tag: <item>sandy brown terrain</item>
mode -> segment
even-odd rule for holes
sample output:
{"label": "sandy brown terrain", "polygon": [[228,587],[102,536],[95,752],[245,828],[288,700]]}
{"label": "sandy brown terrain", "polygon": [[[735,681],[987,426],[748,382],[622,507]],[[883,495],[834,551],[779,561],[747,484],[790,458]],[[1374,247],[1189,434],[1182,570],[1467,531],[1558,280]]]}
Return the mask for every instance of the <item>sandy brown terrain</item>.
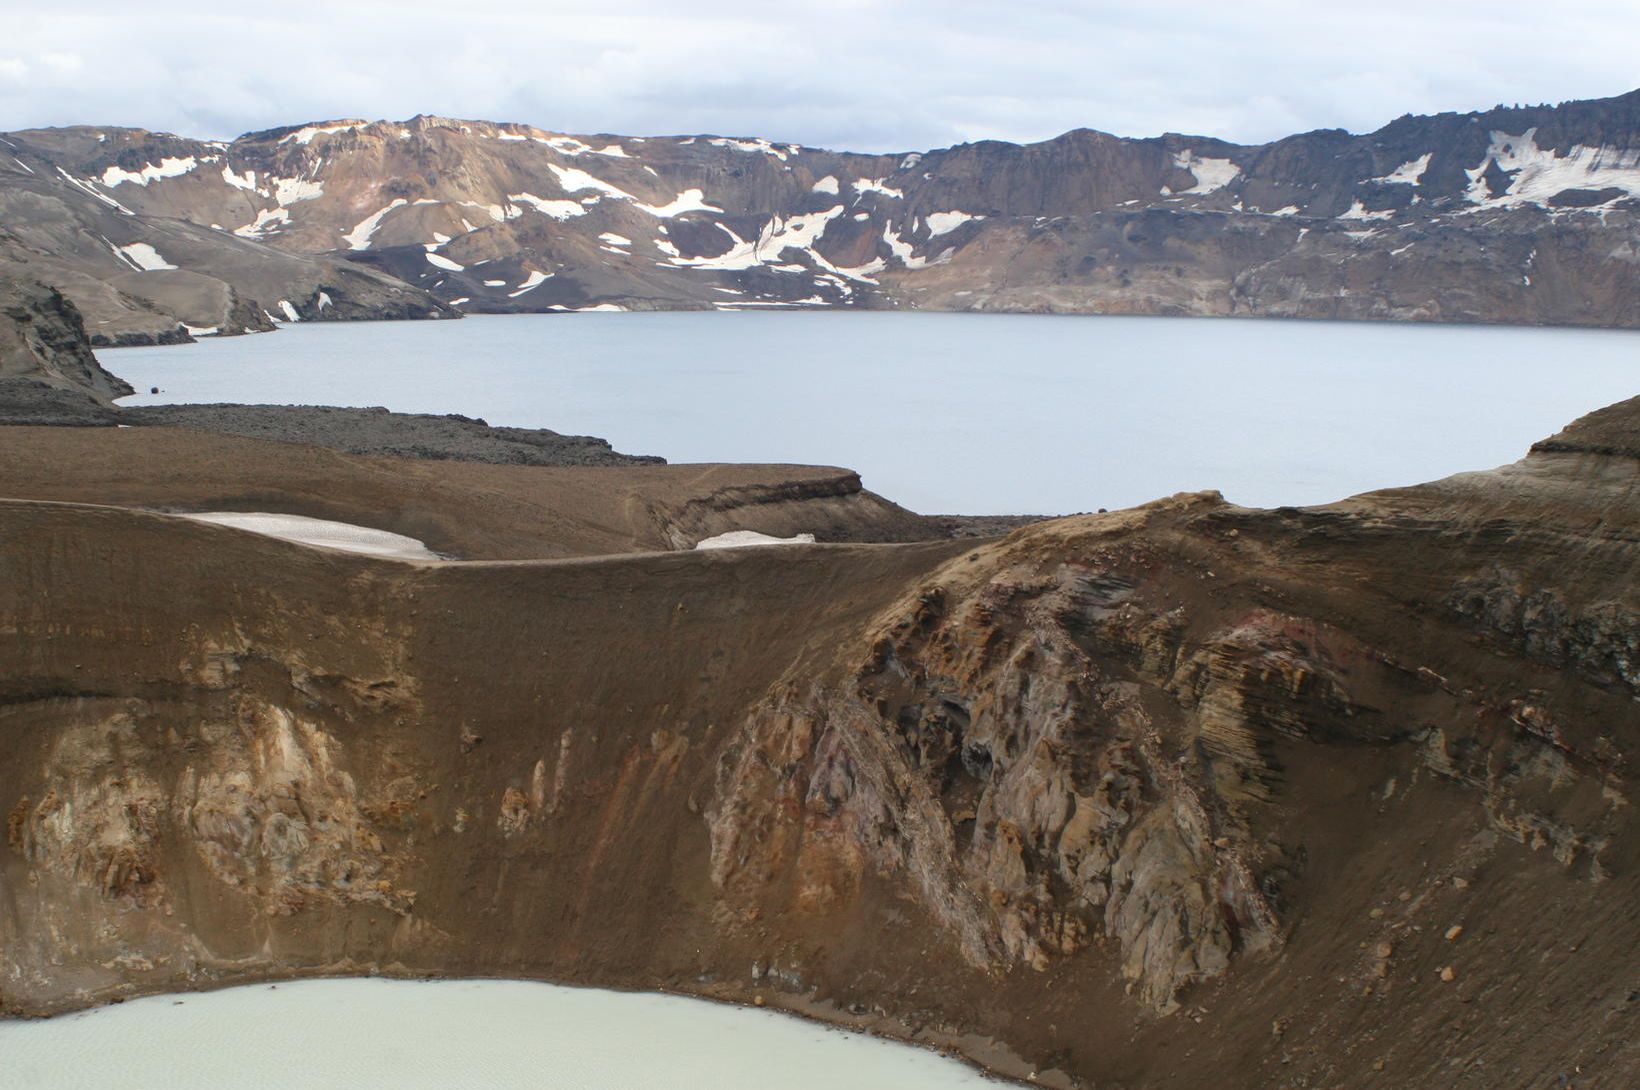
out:
{"label": "sandy brown terrain", "polygon": [[[1640,398],[1586,418],[1511,467],[1308,509],[1242,510],[1209,493],[1027,527],[1003,539],[659,553],[730,525],[772,533],[891,538],[907,524],[834,471],[760,467],[534,468],[378,459],[171,429],[0,429],[0,798],[9,840],[0,861],[0,1011],[39,1015],[143,993],[319,973],[488,974],[675,990],[782,1007],[956,1050],[1001,1072],[1049,1085],[1115,1087],[1631,1087],[1640,1073],[1634,945],[1640,934],[1640,857],[1629,784],[1640,726]],[[160,514],[182,507],[266,509],[338,519],[417,536],[470,562],[405,564],[313,549]]]}

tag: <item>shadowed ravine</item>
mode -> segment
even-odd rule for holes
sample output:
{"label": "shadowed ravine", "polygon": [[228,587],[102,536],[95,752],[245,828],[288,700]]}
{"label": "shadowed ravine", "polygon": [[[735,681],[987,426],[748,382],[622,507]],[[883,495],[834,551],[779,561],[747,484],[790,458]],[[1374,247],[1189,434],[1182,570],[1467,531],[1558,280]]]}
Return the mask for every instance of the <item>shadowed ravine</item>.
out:
{"label": "shadowed ravine", "polygon": [[[1619,978],[1640,921],[1629,773],[1640,720],[1640,398],[1589,416],[1510,467],[1307,509],[1243,510],[1208,493],[1031,526],[1000,540],[655,552],[735,525],[737,507],[653,476],[700,467],[614,467],[654,502],[616,525],[584,496],[567,545],[545,521],[508,536],[499,514],[555,471],[416,462],[409,500],[369,507],[371,459],[288,448],[299,466],[261,460],[256,441],[167,429],[0,430],[14,469],[0,508],[0,799],[9,821],[0,877],[0,1006],[9,1015],[47,1014],[138,994],[308,974],[490,975],[673,990],[779,1007],[958,1050],[1007,1074],[1057,1085],[1281,1085],[1539,1085],[1620,1086],[1640,1063],[1632,983]],[[118,442],[259,474],[241,509],[307,480],[311,498],[278,508],[410,533],[445,526],[467,563],[405,563],[312,549],[142,509],[222,500],[233,481],[174,483],[164,460],[108,455]],[[824,487],[778,497],[779,532],[801,527],[806,503],[892,537],[899,509]],[[26,469],[30,455],[72,468],[57,478]],[[668,540],[679,510],[708,521]]]}

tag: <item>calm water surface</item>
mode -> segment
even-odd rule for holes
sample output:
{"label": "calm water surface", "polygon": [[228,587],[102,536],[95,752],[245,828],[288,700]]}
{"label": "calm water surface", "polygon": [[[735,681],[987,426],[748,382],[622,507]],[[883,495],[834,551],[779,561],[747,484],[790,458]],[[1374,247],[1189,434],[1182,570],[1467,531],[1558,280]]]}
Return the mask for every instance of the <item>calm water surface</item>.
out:
{"label": "calm water surface", "polygon": [[394,1090],[768,1090],[837,1090],[841,1087],[946,1090],[1000,1085],[964,1065],[936,1054],[763,1011],[672,996],[629,994],[511,981],[412,982],[351,979],[248,986],[211,993],[155,997],[41,1022],[0,1022],[0,1085],[30,1090],[106,1090],[116,1087],[168,1090],[345,1090],[376,1087]]}
{"label": "calm water surface", "polygon": [[1326,502],[1372,488],[1413,483],[1514,461],[1534,442],[1591,409],[1640,393],[1640,335],[1634,332],[1284,321],[870,313],[764,313],[550,314],[472,318],[463,321],[300,325],[269,335],[212,340],[191,346],[103,351],[104,364],[145,392],[130,403],[221,401],[382,405],[401,411],[467,414],[497,423],[603,436],[625,452],[659,454],[674,462],[740,461],[836,464],[858,469],[869,487],[923,513],[1057,513],[1126,506],[1182,490],[1217,488],[1234,502],[1264,506]]}

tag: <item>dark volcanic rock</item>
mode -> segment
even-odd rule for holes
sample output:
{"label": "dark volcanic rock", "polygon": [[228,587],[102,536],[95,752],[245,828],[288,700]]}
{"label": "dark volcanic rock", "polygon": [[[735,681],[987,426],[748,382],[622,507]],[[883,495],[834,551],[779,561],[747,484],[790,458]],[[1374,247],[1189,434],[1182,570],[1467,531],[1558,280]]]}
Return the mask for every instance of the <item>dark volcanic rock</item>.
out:
{"label": "dark volcanic rock", "polygon": [[389,413],[385,408],[206,404],[126,408],[119,421],[133,425],[183,427],[262,439],[308,444],[359,454],[479,462],[502,465],[568,466],[664,464],[664,458],[616,453],[605,439],[585,436],[568,436],[544,429],[492,427],[484,421],[463,416]]}
{"label": "dark volcanic rock", "polygon": [[55,288],[34,281],[0,279],[0,378],[25,377],[43,385],[84,395],[94,403],[107,404],[112,398],[133,392],[129,385],[104,370],[95,358],[79,311]]}

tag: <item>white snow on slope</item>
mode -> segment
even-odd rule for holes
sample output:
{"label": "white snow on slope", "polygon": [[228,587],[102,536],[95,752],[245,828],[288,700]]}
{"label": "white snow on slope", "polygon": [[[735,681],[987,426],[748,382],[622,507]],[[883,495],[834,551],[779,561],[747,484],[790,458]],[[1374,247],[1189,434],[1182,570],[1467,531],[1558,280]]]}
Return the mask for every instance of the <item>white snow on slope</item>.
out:
{"label": "white snow on slope", "polygon": [[298,178],[271,178],[273,189],[273,199],[282,207],[290,204],[319,198],[324,194],[323,182]]}
{"label": "white snow on slope", "polygon": [[526,278],[515,291],[509,293],[509,298],[516,298],[533,290],[556,274],[548,273],[543,273],[537,270],[531,270]]}
{"label": "white snow on slope", "polygon": [[837,196],[840,190],[838,179],[834,176],[828,175],[815,182],[811,188],[813,192]]}
{"label": "white snow on slope", "polygon": [[146,164],[137,172],[128,171],[116,166],[107,167],[100,181],[105,187],[113,187],[126,182],[134,183],[145,187],[151,182],[159,179],[177,177],[190,173],[203,163],[216,162],[221,157],[211,156],[201,160],[193,156],[183,157],[164,157],[159,164]]}
{"label": "white snow on slope", "polygon": [[850,183],[851,187],[857,195],[862,195],[868,192],[874,192],[890,198],[903,199],[904,195],[903,191],[886,185],[884,179],[867,179],[861,178]]}
{"label": "white snow on slope", "polygon": [[977,215],[957,210],[929,213],[926,218],[931,238],[952,232],[968,221],[984,219],[984,215]]}
{"label": "white snow on slope", "polygon": [[253,192],[258,192],[256,181],[256,171],[252,170],[243,175],[236,174],[228,163],[223,165],[222,172],[223,180],[232,187]]}
{"label": "white snow on slope", "polygon": [[465,266],[454,261],[440,254],[428,251],[424,256],[428,262],[436,267],[450,271],[460,272],[465,271]]}
{"label": "white snow on slope", "polygon": [[[1465,171],[1470,180],[1466,195],[1471,202],[1508,206],[1530,203],[1542,204],[1565,189],[1618,189],[1631,196],[1640,196],[1640,149],[1624,150],[1608,147],[1573,146],[1565,154],[1537,147],[1535,127],[1518,136],[1494,129],[1487,155],[1475,169]],[[1504,194],[1492,196],[1483,177],[1494,161],[1502,171],[1515,174]]]}
{"label": "white snow on slope", "polygon": [[322,547],[373,556],[405,560],[440,560],[439,556],[427,549],[422,541],[406,536],[353,524],[294,515],[256,512],[199,512],[181,515],[190,520],[224,526],[272,537],[312,547]]}
{"label": "white snow on slope", "polygon": [[384,217],[394,210],[409,203],[403,198],[396,198],[389,204],[363,220],[343,236],[350,249],[357,251],[367,249],[373,236],[378,229]]}
{"label": "white snow on slope", "polygon": [[[1188,189],[1178,191],[1178,195],[1197,195],[1211,193],[1233,181],[1240,173],[1240,167],[1228,159],[1198,157],[1194,151],[1186,150],[1174,154],[1174,166],[1190,171],[1196,183]],[[1167,195],[1171,190],[1164,186],[1162,192]]]}
{"label": "white snow on slope", "polygon": [[252,239],[259,239],[281,227],[289,225],[290,220],[289,213],[283,208],[259,210],[253,223],[233,229],[236,236]]}
{"label": "white snow on slope", "polygon": [[140,269],[146,271],[169,270],[178,268],[164,259],[151,244],[139,242],[116,248],[118,251]]}
{"label": "white snow on slope", "polygon": [[671,263],[676,266],[731,271],[779,263],[783,252],[792,249],[804,251],[826,267],[830,267],[812,248],[823,235],[829,222],[844,212],[843,205],[837,205],[828,210],[789,217],[773,216],[754,241],[742,239],[731,229],[721,224],[717,227],[728,234],[734,243],[728,251],[715,257],[672,258]]}
{"label": "white snow on slope", "polygon": [[631,239],[613,232],[605,232],[599,235],[600,240],[613,246],[631,246]]}
{"label": "white snow on slope", "polygon": [[796,145],[787,145],[777,146],[764,139],[737,139],[717,137],[707,140],[712,146],[730,148],[749,153],[761,153],[770,155],[784,162],[791,155],[798,155],[802,149]]}
{"label": "white snow on slope", "polygon": [[679,194],[666,205],[650,205],[639,200],[629,192],[577,168],[567,168],[552,164],[548,164],[561,186],[568,193],[591,191],[612,199],[627,201],[640,210],[660,218],[669,218],[695,210],[719,212],[723,210],[705,202],[703,190],[690,189]]}
{"label": "white snow on slope", "polygon": [[703,539],[694,546],[695,550],[707,550],[772,545],[814,544],[816,539],[813,533],[803,533],[787,538],[782,538],[748,530],[735,530]]}
{"label": "white snow on slope", "polygon": [[292,323],[300,322],[301,318],[291,303],[287,300],[280,300],[277,305],[285,316],[286,320]]}
{"label": "white snow on slope", "polygon": [[295,143],[306,146],[316,137],[320,135],[329,135],[356,130],[365,127],[367,123],[361,122],[352,122],[326,126],[308,126],[287,135],[279,140],[278,144]]}
{"label": "white snow on slope", "polygon": [[705,201],[703,191],[698,188],[692,188],[679,193],[669,204],[656,206],[634,201],[635,206],[641,210],[660,218],[671,218],[684,213],[692,211],[723,212],[721,208],[711,205]]}
{"label": "white snow on slope", "polygon": [[1426,151],[1422,156],[1401,164],[1388,174],[1370,180],[1383,184],[1396,184],[1419,185],[1423,174],[1427,171],[1433,154]]}
{"label": "white snow on slope", "polygon": [[1361,200],[1358,198],[1353,201],[1351,208],[1337,217],[1341,220],[1354,220],[1359,221],[1380,220],[1392,218],[1394,214],[1393,210],[1368,211]]}
{"label": "white snow on slope", "polygon": [[538,197],[530,193],[508,194],[508,200],[513,203],[527,205],[544,215],[561,222],[571,217],[584,215],[586,210],[584,206],[575,201],[563,199],[549,199]]}

